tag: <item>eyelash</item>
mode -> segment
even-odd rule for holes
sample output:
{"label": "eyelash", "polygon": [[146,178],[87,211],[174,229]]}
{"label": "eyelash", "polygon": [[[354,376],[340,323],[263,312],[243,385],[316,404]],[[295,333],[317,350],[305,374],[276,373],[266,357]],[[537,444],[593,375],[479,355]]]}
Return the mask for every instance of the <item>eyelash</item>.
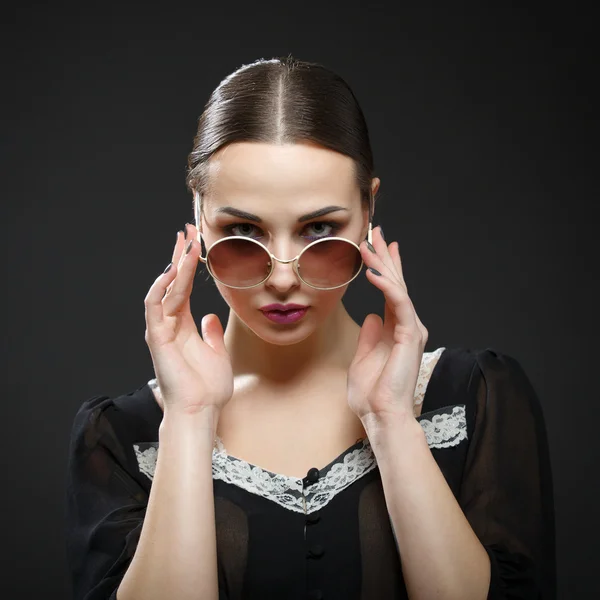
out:
{"label": "eyelash", "polygon": [[[331,232],[329,235],[311,236],[304,236],[312,242],[318,239],[321,239],[329,237],[335,237],[337,233],[342,227],[340,224],[334,222],[322,221],[317,221],[306,224],[306,228],[312,225],[322,225],[331,227]],[[233,229],[240,226],[247,226],[252,227],[258,229],[255,225],[248,223],[235,223],[222,227],[222,229],[226,234],[231,235],[239,235],[232,232]]]}

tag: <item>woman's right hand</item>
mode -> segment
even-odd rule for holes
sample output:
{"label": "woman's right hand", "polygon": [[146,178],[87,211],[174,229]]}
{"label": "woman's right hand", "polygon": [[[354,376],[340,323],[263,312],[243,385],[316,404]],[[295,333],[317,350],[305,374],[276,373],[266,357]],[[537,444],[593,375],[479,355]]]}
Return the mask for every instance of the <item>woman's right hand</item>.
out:
{"label": "woman's right hand", "polygon": [[182,232],[178,232],[170,269],[156,279],[144,300],[146,321],[145,340],[150,350],[165,415],[172,412],[194,414],[209,408],[219,413],[233,395],[233,374],[230,358],[224,343],[222,326],[218,316],[212,313],[204,316],[201,322],[202,337],[200,336],[190,310],[190,297],[199,260],[200,245],[197,239],[197,229],[191,224],[187,224],[187,243]]}

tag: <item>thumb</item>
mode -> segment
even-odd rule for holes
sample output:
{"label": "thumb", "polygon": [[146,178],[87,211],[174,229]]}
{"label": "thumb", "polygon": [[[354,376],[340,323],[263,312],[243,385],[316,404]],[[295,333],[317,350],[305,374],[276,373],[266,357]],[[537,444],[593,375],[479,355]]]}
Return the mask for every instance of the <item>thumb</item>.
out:
{"label": "thumb", "polygon": [[353,362],[356,363],[360,362],[366,355],[368,355],[381,339],[383,324],[381,317],[376,314],[372,313],[367,315],[360,330],[357,344],[357,348]]}
{"label": "thumb", "polygon": [[221,355],[228,354],[224,342],[224,332],[219,317],[213,313],[203,316],[201,323],[202,336],[204,341],[217,353]]}

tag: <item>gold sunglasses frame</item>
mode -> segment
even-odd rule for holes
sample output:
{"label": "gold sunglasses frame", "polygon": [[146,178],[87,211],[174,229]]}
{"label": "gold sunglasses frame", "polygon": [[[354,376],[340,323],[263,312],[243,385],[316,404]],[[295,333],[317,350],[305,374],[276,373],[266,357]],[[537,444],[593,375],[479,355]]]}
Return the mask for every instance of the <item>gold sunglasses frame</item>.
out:
{"label": "gold sunglasses frame", "polygon": [[[356,248],[360,256],[360,249],[358,245],[352,241],[345,238],[337,237],[329,237],[313,241],[309,244],[295,257],[291,259],[283,260],[276,257],[265,245],[258,241],[245,236],[228,236],[213,243],[207,250],[206,257],[199,256],[199,261],[205,263],[206,267],[210,274],[214,279],[227,287],[234,289],[250,289],[258,286],[267,281],[273,272],[276,261],[283,264],[292,263],[294,271],[300,280],[305,284],[314,289],[322,291],[327,291],[340,288],[345,286],[352,282],[360,273],[364,264],[361,255],[361,263],[355,275],[348,281],[340,285],[332,287],[324,288],[314,286],[305,281],[301,275],[298,268],[299,259],[305,251],[317,244],[327,241],[336,240],[343,241],[350,244]],[[266,277],[258,283],[250,286],[233,286],[222,281],[212,272],[208,263],[208,257],[212,249],[220,243],[232,239],[242,239],[257,244],[267,253],[270,258],[270,270]],[[197,233],[197,239],[202,248],[202,240],[200,230],[199,194],[194,194],[194,202],[195,222]],[[372,195],[370,199],[369,224],[367,235],[367,241],[372,245],[372,224],[373,208]]]}

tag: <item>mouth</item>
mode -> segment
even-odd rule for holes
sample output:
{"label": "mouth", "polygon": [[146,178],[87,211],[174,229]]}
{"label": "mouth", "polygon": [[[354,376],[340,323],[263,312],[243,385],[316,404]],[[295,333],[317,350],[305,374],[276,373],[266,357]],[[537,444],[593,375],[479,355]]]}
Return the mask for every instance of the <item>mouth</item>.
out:
{"label": "mouth", "polygon": [[303,318],[307,312],[309,307],[294,308],[287,310],[267,310],[261,309],[265,317],[271,321],[282,324],[286,324],[296,322]]}
{"label": "mouth", "polygon": [[291,303],[285,305],[276,303],[272,304],[266,305],[260,308],[260,310],[265,311],[270,311],[287,312],[293,310],[300,310],[307,309],[308,306]]}

